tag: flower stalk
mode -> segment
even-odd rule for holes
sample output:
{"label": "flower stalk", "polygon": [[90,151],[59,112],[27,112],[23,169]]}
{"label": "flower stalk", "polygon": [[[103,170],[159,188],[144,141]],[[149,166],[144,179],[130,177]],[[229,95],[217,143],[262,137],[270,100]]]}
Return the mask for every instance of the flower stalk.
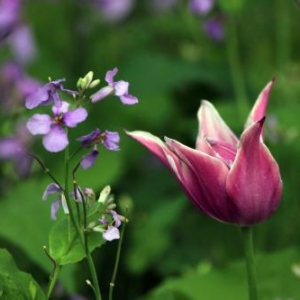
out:
{"label": "flower stalk", "polygon": [[248,285],[249,296],[249,300],[258,300],[257,284],[256,273],[255,263],[254,256],[253,242],[252,227],[248,226],[250,227],[241,227],[242,233],[242,239],[243,237],[245,256],[247,273]]}

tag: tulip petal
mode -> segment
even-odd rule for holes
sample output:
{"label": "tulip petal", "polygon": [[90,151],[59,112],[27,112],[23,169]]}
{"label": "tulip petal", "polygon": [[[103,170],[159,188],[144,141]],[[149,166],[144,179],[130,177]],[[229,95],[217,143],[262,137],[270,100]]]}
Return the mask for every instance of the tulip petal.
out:
{"label": "tulip petal", "polygon": [[[225,188],[227,175],[229,171],[228,167],[219,159],[208,155],[200,151],[188,147],[174,140],[166,139],[166,143],[169,149],[177,155],[180,161],[186,164],[187,168],[185,175],[187,174],[191,177],[186,179],[184,183],[190,189],[193,202],[207,215],[222,222],[234,223],[235,220],[228,202]],[[194,178],[192,183],[189,178]]]}
{"label": "tulip petal", "polygon": [[266,85],[259,95],[249,115],[245,124],[245,128],[249,127],[254,123],[262,119],[266,114],[266,113],[268,102],[270,92],[275,81],[275,77]]}
{"label": "tulip petal", "polygon": [[212,138],[207,137],[206,139],[214,151],[215,152],[215,156],[220,158],[221,159],[230,167],[232,164],[235,158],[237,151],[236,147],[234,147],[228,143],[222,141],[216,140]]}
{"label": "tulip petal", "polygon": [[239,224],[248,226],[254,224],[264,221],[271,216],[279,205],[282,188],[282,183],[278,166],[268,149],[263,143],[261,139],[261,132],[263,128],[264,117],[244,131],[241,137],[240,143],[235,160],[229,173],[227,178],[226,189],[230,200],[235,210],[237,220]]}
{"label": "tulip petal", "polygon": [[234,133],[232,131],[227,125],[221,117],[218,112],[213,105],[209,102],[204,100],[201,104],[200,108],[198,112],[199,128],[199,132],[196,143],[196,149],[203,151],[211,155],[211,149],[209,149],[209,145],[203,141],[204,138],[209,137],[226,142],[230,144],[234,147],[236,147],[238,140]]}
{"label": "tulip petal", "polygon": [[141,131],[135,131],[131,132],[125,131],[127,135],[133,138],[139,142],[160,159],[172,173],[178,181],[183,189],[186,193],[189,199],[196,199],[195,195],[193,195],[193,190],[197,183],[197,179],[194,174],[186,165],[183,161],[179,161],[178,157],[171,151],[167,147],[163,141],[157,137],[147,132]]}

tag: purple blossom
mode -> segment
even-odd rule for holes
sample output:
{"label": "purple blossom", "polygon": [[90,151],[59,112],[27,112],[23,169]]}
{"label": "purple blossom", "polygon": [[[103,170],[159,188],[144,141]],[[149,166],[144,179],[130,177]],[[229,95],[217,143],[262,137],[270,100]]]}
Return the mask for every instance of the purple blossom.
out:
{"label": "purple blossom", "polygon": [[14,62],[5,62],[0,71],[0,97],[1,105],[4,110],[8,110],[10,111],[19,105],[23,105],[24,99],[30,94],[40,87],[40,83],[36,80],[30,77],[25,74],[23,68],[18,64]]}
{"label": "purple blossom", "polygon": [[115,68],[114,69],[107,72],[106,75],[105,80],[108,84],[109,85],[102,88],[94,94],[91,97],[91,101],[94,103],[99,101],[112,94],[118,97],[123,104],[130,105],[136,104],[138,101],[138,99],[130,94],[129,93],[128,91],[129,87],[129,83],[126,81],[121,80],[119,81],[114,81],[114,77],[117,73],[119,69]]}
{"label": "purple blossom", "polygon": [[101,143],[107,149],[111,151],[118,151],[119,149],[119,145],[120,138],[118,132],[115,132],[107,131],[101,132],[98,128],[93,131],[87,135],[78,138],[77,140],[81,142],[82,147],[93,147],[92,151],[83,157],[81,161],[81,166],[83,169],[87,169],[94,165],[99,153],[98,148],[98,144]]}
{"label": "purple blossom", "polygon": [[114,222],[110,223],[105,219],[103,219],[103,218],[99,220],[102,224],[106,224],[108,225],[105,231],[102,236],[105,240],[110,241],[121,238],[120,237],[120,233],[118,228],[121,224],[121,220],[119,215],[114,210],[110,210],[111,215],[113,219],[113,221]]}
{"label": "purple blossom", "polygon": [[190,8],[191,12],[195,13],[196,14],[205,15],[209,13],[212,9],[214,5],[214,0],[190,0]]}
{"label": "purple blossom", "polygon": [[12,33],[9,38],[9,42],[11,46],[12,51],[16,60],[22,64],[25,64],[33,60],[33,59],[36,55],[36,48],[33,36],[31,30],[26,24],[21,24],[23,25],[18,26]]}
{"label": "purple blossom", "polygon": [[76,126],[87,118],[87,112],[84,108],[80,107],[73,110],[69,110],[69,103],[62,101],[60,106],[53,106],[52,110],[54,114],[54,118],[52,118],[48,115],[44,114],[36,114],[31,117],[27,122],[27,127],[31,134],[36,135],[40,134],[44,135],[43,140],[43,144],[46,149],[50,152],[57,152],[61,151],[66,148],[69,143],[67,133],[63,127],[68,127],[72,128]]}
{"label": "purple blossom", "polygon": [[100,12],[104,19],[109,22],[117,22],[121,21],[126,18],[128,14],[129,14],[133,7],[133,0],[97,0],[97,4],[100,10]]}
{"label": "purple blossom", "polygon": [[17,127],[16,135],[12,136],[3,138],[0,139],[0,159],[7,160],[12,160],[14,164],[17,174],[21,177],[27,177],[29,173],[31,165],[32,159],[27,153],[27,151],[31,143],[31,137],[28,133],[28,131],[21,125]]}
{"label": "purple blossom", "polygon": [[[43,201],[46,201],[50,195],[57,195],[57,198],[52,202],[51,207],[51,219],[55,220],[57,217],[57,213],[61,205],[63,205],[64,209],[64,211],[67,207],[65,203],[61,203],[66,200],[64,198],[62,189],[56,184],[54,183],[50,183],[46,188],[42,197]],[[68,210],[66,210],[65,213],[68,213]]]}
{"label": "purple blossom", "polygon": [[204,29],[207,35],[216,41],[222,41],[224,38],[225,33],[224,32],[223,23],[221,19],[219,18],[213,18],[215,19],[210,19],[205,22],[204,25]]}
{"label": "purple blossom", "polygon": [[21,4],[20,0],[0,0],[0,41],[7,37],[15,28],[18,24],[20,19],[21,5]]}
{"label": "purple blossom", "polygon": [[60,106],[62,101],[61,102],[60,97],[58,91],[62,91],[72,95],[74,95],[78,93],[64,88],[62,82],[66,81],[64,80],[66,79],[57,79],[59,80],[52,81],[46,84],[42,87],[37,90],[33,93],[28,96],[25,101],[25,104],[28,109],[31,109],[36,107],[40,105],[45,105],[53,101],[56,106]]}

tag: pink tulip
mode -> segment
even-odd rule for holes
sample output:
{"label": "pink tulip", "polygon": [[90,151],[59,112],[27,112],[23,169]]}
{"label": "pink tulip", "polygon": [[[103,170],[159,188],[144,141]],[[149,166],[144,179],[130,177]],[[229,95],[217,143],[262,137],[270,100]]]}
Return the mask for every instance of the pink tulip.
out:
{"label": "pink tulip", "polygon": [[169,169],[178,181],[190,200],[205,214],[212,218],[222,222],[247,226],[262,222],[269,218],[275,211],[279,205],[282,192],[282,183],[278,165],[263,141],[263,127],[269,94],[274,81],[270,81],[259,96],[246,122],[244,130],[239,140],[226,124],[212,104],[207,101],[203,101],[198,112],[199,126],[199,132],[196,143],[196,149],[190,148],[175,140],[166,138],[164,142],[157,137],[149,133],[141,131],[125,132],[130,136],[142,144],[158,157]]}

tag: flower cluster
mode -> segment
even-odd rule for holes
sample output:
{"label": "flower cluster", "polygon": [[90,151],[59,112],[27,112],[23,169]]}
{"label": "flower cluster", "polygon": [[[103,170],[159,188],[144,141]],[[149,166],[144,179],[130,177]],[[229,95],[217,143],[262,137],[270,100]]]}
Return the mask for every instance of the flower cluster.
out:
{"label": "flower cluster", "polygon": [[[28,95],[25,101],[26,108],[32,109],[51,105],[52,115],[41,113],[36,113],[27,120],[26,126],[29,132],[33,135],[42,135],[43,145],[47,151],[56,153],[61,151],[70,146],[69,136],[68,134],[70,130],[76,127],[87,119],[88,115],[88,110],[82,106],[86,101],[86,91],[95,87],[100,83],[99,79],[93,80],[93,72],[88,72],[85,76],[77,81],[77,91],[66,89],[64,86],[65,79],[60,79],[49,82],[32,93]],[[104,239],[109,241],[120,237],[118,228],[121,224],[122,217],[114,210],[115,206],[113,199],[110,195],[110,189],[106,188],[101,194],[99,200],[95,203],[94,192],[88,188],[82,191],[74,182],[74,191],[71,193],[65,191],[60,184],[56,180],[47,186],[42,198],[45,200],[51,195],[55,195],[56,197],[51,206],[51,218],[56,219],[59,208],[62,207],[65,214],[72,213],[68,199],[71,199],[83,205],[87,205],[87,209],[93,209],[93,214],[84,212],[86,218],[97,212],[100,216],[95,224],[94,220],[90,222],[89,229],[102,232]],[[89,149],[88,153],[82,156],[74,171],[73,177],[79,165],[85,170],[93,166],[99,154],[99,145],[103,145],[103,147],[110,151],[119,151],[120,133],[107,130],[100,130],[98,127],[88,134],[77,138],[77,142],[80,142],[79,149],[73,153],[76,153],[81,150]],[[107,72],[105,79],[109,86],[102,87],[98,92],[91,95],[90,99],[92,103],[97,102],[110,95],[114,95],[120,98],[122,104],[132,105],[138,102],[137,98],[128,93],[129,83],[122,80],[118,81],[114,81],[114,77],[117,73],[119,69],[115,68]],[[62,95],[72,97],[72,102],[62,99]]]}
{"label": "flower cluster", "polygon": [[[100,79],[93,80],[93,72],[89,72],[84,78],[80,78],[77,83],[78,91],[75,91],[64,88],[65,79],[60,79],[49,82],[29,95],[26,99],[25,104],[28,109],[32,109],[41,106],[52,104],[52,109],[53,117],[46,114],[34,114],[27,122],[27,127],[32,135],[43,135],[43,144],[46,150],[50,152],[59,152],[65,149],[69,145],[68,128],[73,128],[86,120],[88,116],[87,110],[80,105],[84,99],[83,93],[88,89],[92,89],[100,83]],[[91,152],[83,156],[81,162],[82,169],[87,169],[93,165],[98,155],[98,144],[102,144],[107,149],[111,151],[117,151],[120,138],[118,132],[107,131],[102,131],[98,128],[87,135],[77,138],[83,148],[92,148]],[[97,102],[112,94],[120,98],[122,104],[132,105],[137,103],[138,99],[128,93],[129,83],[122,80],[118,81],[114,81],[114,77],[117,73],[119,69],[115,68],[107,72],[105,79],[108,84],[108,86],[102,88],[90,97],[92,103]],[[63,93],[72,96],[76,103],[71,104],[61,99]]]}
{"label": "flower cluster", "polygon": [[[82,192],[78,186],[75,193],[70,193],[69,197],[76,201],[83,202],[87,207],[89,218],[88,223],[88,230],[102,233],[103,240],[110,241],[120,238],[119,226],[120,228],[122,221],[126,221],[124,217],[120,215],[115,211],[116,205],[113,197],[111,194],[111,190],[110,186],[106,186],[101,192],[97,201],[95,201],[95,194],[93,190],[89,188],[84,189]],[[54,195],[55,197],[51,205],[51,219],[56,221],[59,208],[62,207],[64,214],[68,215],[70,213],[66,201],[66,197],[62,188],[57,183],[50,183],[45,190],[42,198],[45,202],[49,196]],[[96,217],[96,223],[94,220]]]}

